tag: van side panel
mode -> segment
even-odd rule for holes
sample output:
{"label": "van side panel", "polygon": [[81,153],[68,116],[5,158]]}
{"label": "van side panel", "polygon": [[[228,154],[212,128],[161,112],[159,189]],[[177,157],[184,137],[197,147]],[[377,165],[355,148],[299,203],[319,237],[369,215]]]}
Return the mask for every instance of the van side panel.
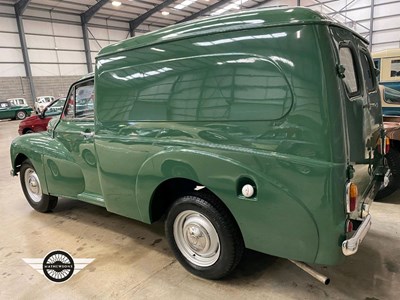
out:
{"label": "van side panel", "polygon": [[[150,223],[151,196],[155,188],[167,179],[177,177],[165,167],[167,161],[188,166],[187,178],[204,185],[218,196],[232,212],[242,232],[246,247],[274,255],[310,262],[314,262],[319,252],[324,253],[317,262],[326,264],[335,263],[341,258],[340,242],[344,239],[344,189],[346,178],[345,152],[342,114],[334,63],[329,61],[330,41],[326,26],[295,25],[291,26],[229,32],[156,45],[157,50],[143,48],[100,57],[96,66],[96,108],[97,112],[95,146],[98,157],[100,178],[107,210]],[[240,192],[240,178],[248,178],[255,182],[257,191],[256,198],[244,199]]]}

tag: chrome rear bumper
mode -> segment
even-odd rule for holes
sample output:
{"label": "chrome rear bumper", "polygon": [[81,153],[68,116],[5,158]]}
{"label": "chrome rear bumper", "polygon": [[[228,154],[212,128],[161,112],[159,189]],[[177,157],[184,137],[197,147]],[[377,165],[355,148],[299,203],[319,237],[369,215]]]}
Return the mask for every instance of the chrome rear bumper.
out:
{"label": "chrome rear bumper", "polygon": [[371,216],[369,215],[368,214],[357,230],[353,236],[353,237],[347,240],[343,241],[342,246],[342,251],[345,256],[348,256],[353,254],[357,252],[360,244],[363,240],[369,230],[371,226]]}

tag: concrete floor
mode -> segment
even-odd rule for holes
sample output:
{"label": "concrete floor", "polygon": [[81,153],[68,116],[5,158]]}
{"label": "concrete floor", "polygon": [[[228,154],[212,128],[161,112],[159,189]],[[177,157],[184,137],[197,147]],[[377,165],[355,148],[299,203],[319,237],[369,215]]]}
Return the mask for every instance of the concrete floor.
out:
{"label": "concrete floor", "polygon": [[[34,211],[27,203],[20,187],[19,178],[10,178],[9,144],[17,134],[18,121],[0,121],[0,299],[86,299],[90,298],[147,299],[317,299],[325,298],[336,299],[400,299],[400,190],[382,202],[374,204],[371,210],[373,225],[357,254],[347,259],[345,264],[333,267],[314,266],[315,268],[331,278],[331,285],[324,286],[287,260],[269,256],[248,250],[242,262],[231,277],[220,281],[209,281],[198,278],[185,271],[175,259],[168,247],[161,222],[154,225],[147,225],[109,213],[104,208],[62,198],[53,213],[43,214]],[[56,249],[62,249],[68,252],[75,258],[95,258],[95,261],[65,283],[57,284],[50,282],[24,262],[21,258],[42,258],[49,252]]]}

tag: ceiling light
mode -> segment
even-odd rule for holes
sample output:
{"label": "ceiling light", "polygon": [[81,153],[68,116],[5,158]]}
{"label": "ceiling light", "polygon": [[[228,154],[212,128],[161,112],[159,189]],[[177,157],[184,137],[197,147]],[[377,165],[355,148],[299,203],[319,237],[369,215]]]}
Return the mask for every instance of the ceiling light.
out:
{"label": "ceiling light", "polygon": [[165,16],[169,15],[170,13],[167,11],[162,11],[161,14]]}
{"label": "ceiling light", "polygon": [[121,5],[122,3],[118,1],[112,1],[112,5],[116,7],[122,6]]}
{"label": "ceiling light", "polygon": [[227,11],[234,9],[240,9],[242,4],[243,4],[250,0],[238,0],[236,1],[235,1],[212,13],[211,12],[211,16],[219,15],[226,12]]}
{"label": "ceiling light", "polygon": [[187,0],[183,1],[183,2],[179,4],[174,7],[176,9],[182,9],[186,7],[187,6],[188,6],[197,1],[198,0]]}

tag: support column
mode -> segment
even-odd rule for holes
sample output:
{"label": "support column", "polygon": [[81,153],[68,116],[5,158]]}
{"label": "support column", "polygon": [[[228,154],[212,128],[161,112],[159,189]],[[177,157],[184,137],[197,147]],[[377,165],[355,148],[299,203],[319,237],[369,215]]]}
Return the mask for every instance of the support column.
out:
{"label": "support column", "polygon": [[93,72],[93,68],[92,64],[91,53],[90,45],[88,35],[88,27],[87,23],[82,21],[82,29],[84,45],[85,54],[86,58],[86,62],[88,73],[89,73]]}
{"label": "support column", "polygon": [[375,1],[373,0],[371,0],[371,7],[370,20],[369,37],[369,43],[370,41],[369,47],[369,51],[372,51],[373,33],[374,11],[374,7]]}
{"label": "support column", "polygon": [[27,47],[24,29],[22,17],[16,10],[16,18],[21,46],[22,53],[23,55],[24,65],[26,73],[30,86],[31,95],[33,103],[34,104],[36,97],[35,88],[33,80],[28,52]]}

